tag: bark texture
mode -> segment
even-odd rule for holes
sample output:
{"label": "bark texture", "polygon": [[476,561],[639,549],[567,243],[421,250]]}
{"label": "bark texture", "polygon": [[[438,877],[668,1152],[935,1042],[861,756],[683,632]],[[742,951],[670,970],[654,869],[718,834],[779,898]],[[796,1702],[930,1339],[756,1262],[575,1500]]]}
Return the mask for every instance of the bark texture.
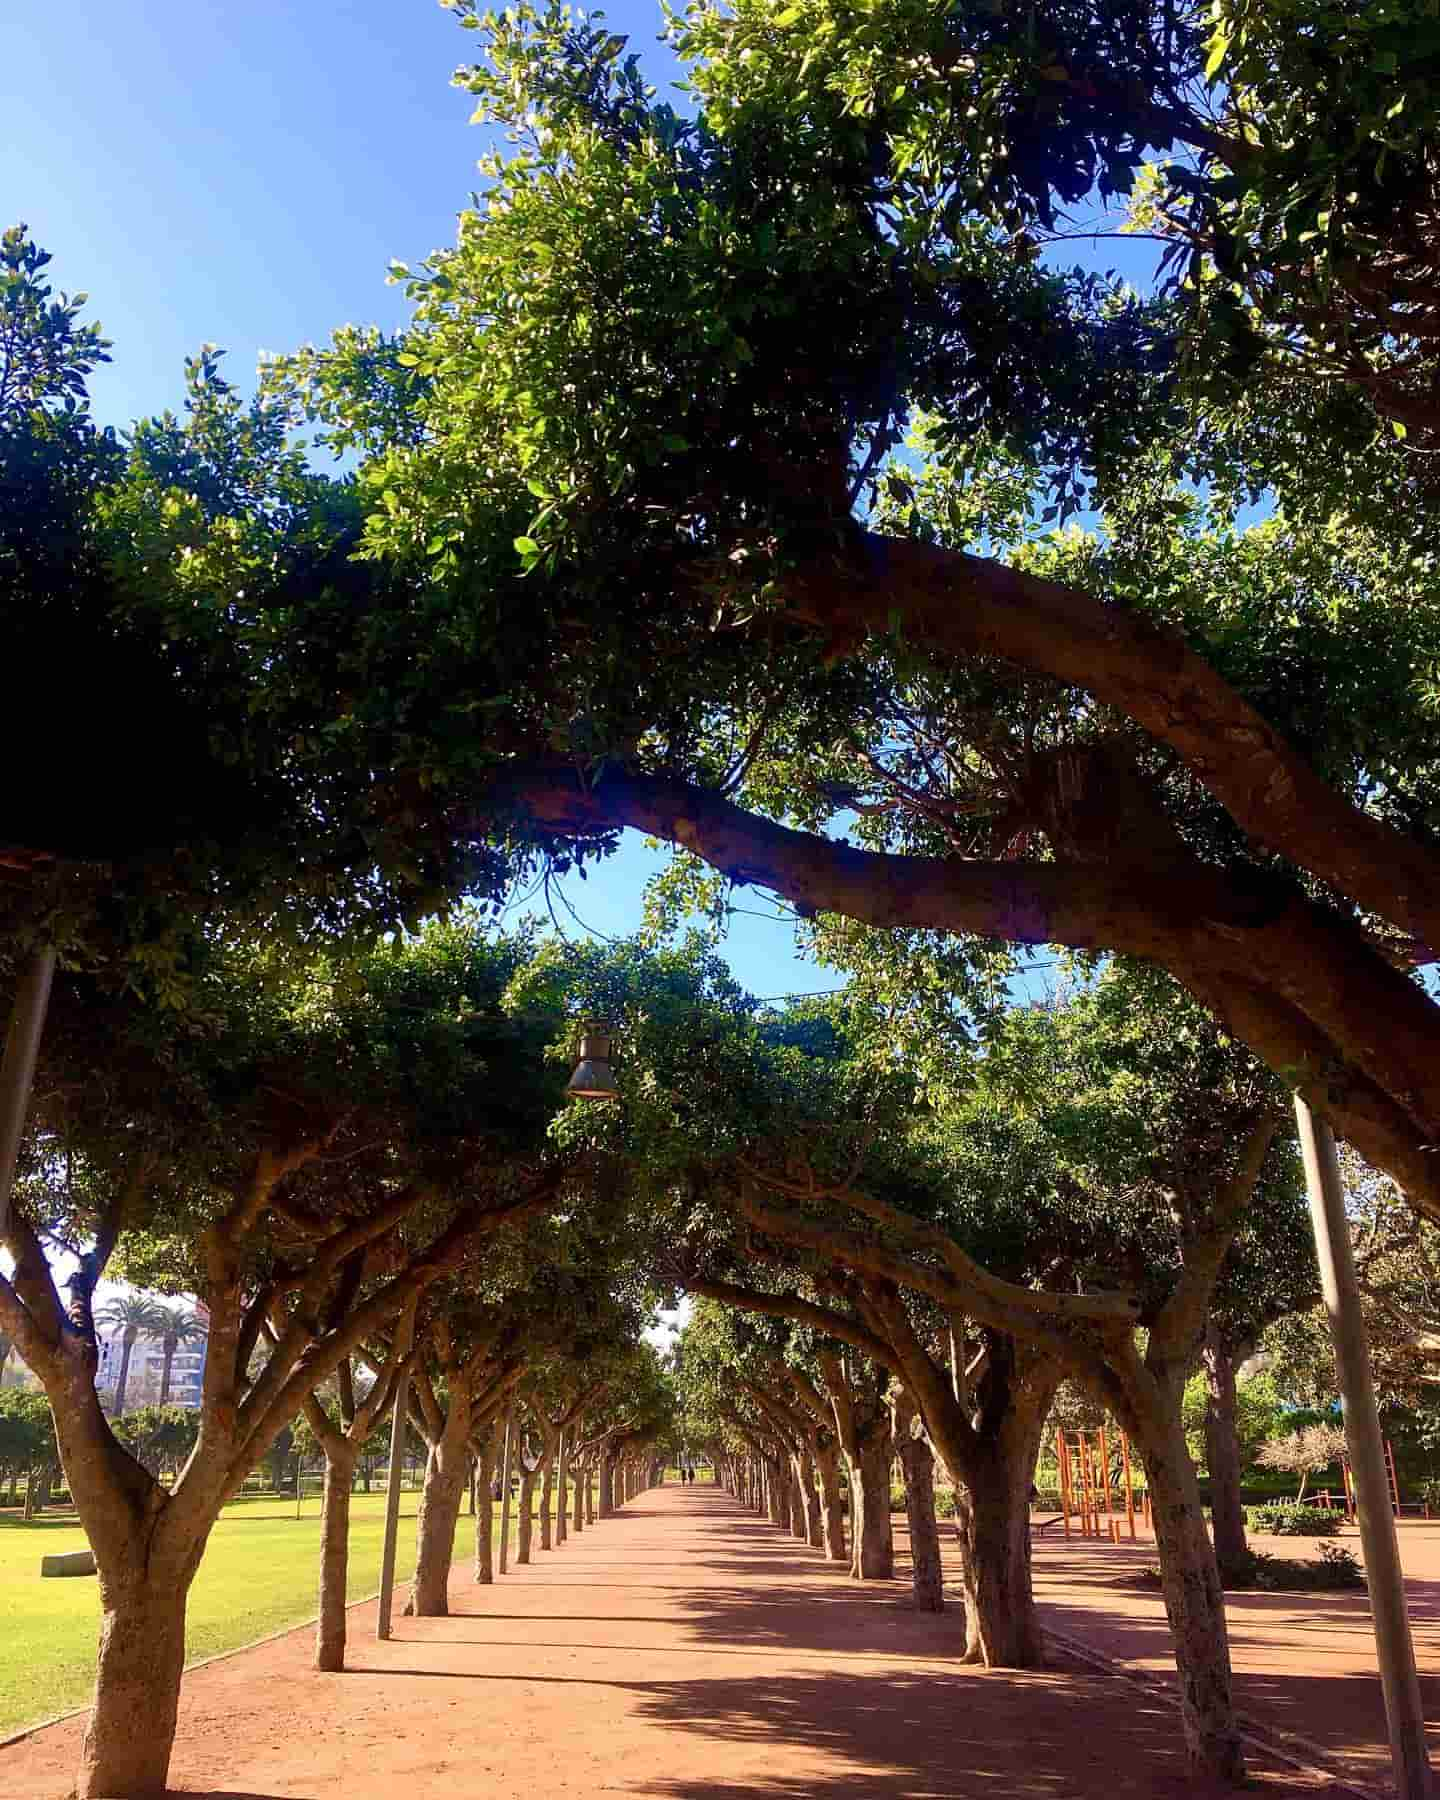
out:
{"label": "bark texture", "polygon": [[1177,1395],[1173,1406],[1154,1407],[1141,1437],[1142,1455],[1150,1491],[1165,1603],[1175,1651],[1187,1752],[1192,1769],[1200,1775],[1238,1784],[1244,1779],[1244,1761],[1233,1707],[1231,1665],[1223,1595],[1215,1554],[1203,1520],[1198,1483],[1185,1440]]}
{"label": "bark texture", "polygon": [[822,1497],[822,1516],[823,1544],[828,1560],[847,1564],[849,1557],[846,1536],[844,1488],[841,1478],[839,1448],[828,1436],[825,1441],[816,1445],[815,1464]]}
{"label": "bark texture", "polygon": [[891,1437],[888,1429],[875,1424],[871,1428],[856,1454],[850,1459],[852,1506],[851,1511],[854,1541],[851,1571],[853,1578],[864,1580],[889,1580],[894,1574],[894,1556],[890,1506]]}
{"label": "bark texture", "polygon": [[412,1599],[408,1610],[418,1617],[444,1617],[448,1615],[448,1588],[453,1556],[454,1540],[468,1472],[468,1462],[463,1441],[432,1447],[428,1458],[417,1523],[417,1560]]}
{"label": "bark texture", "polygon": [[542,1477],[539,1519],[541,1550],[547,1551],[552,1548],[552,1512],[554,1501],[554,1481],[555,1465],[553,1444],[547,1444]]}
{"label": "bark texture", "polygon": [[85,1732],[76,1789],[77,1800],[159,1800],[166,1792],[184,1662],[186,1601],[193,1567],[149,1568],[137,1533],[123,1576],[101,1577],[102,1612],[95,1703]]}
{"label": "bark texture", "polygon": [[474,1579],[478,1584],[494,1584],[493,1530],[494,1524],[495,1428],[491,1425],[482,1429],[477,1450]]}
{"label": "bark texture", "polygon": [[894,1429],[896,1451],[902,1466],[912,1567],[912,1599],[917,1610],[939,1612],[945,1610],[940,1540],[935,1508],[934,1459],[929,1443],[911,1428],[916,1415],[913,1403],[906,1396],[896,1399]]}
{"label": "bark texture", "polygon": [[1035,1611],[1031,1578],[1028,1492],[1033,1479],[1034,1454],[1007,1455],[1007,1446],[997,1442],[977,1451],[969,1461],[966,1486],[956,1489],[956,1522],[966,1607],[966,1660],[986,1667],[1037,1668],[1043,1666],[1041,1638]]}
{"label": "bark texture", "polygon": [[348,1572],[348,1540],[356,1451],[352,1445],[326,1443],[319,1584],[319,1612],[313,1665],[318,1670],[332,1672],[344,1670],[347,1638],[346,1600]]}
{"label": "bark texture", "polygon": [[1216,1557],[1223,1578],[1243,1570],[1250,1559],[1242,1497],[1242,1471],[1237,1429],[1237,1405],[1235,1361],[1213,1320],[1208,1324],[1204,1360],[1207,1389],[1205,1420],[1206,1463],[1209,1476],[1212,1529]]}
{"label": "bark texture", "polygon": [[533,1545],[535,1478],[534,1471],[522,1467],[518,1499],[517,1564],[529,1564]]}
{"label": "bark texture", "polygon": [[824,1547],[824,1523],[822,1502],[817,1482],[815,1467],[807,1450],[803,1447],[796,1454],[794,1459],[801,1496],[802,1515],[795,1535],[817,1550]]}

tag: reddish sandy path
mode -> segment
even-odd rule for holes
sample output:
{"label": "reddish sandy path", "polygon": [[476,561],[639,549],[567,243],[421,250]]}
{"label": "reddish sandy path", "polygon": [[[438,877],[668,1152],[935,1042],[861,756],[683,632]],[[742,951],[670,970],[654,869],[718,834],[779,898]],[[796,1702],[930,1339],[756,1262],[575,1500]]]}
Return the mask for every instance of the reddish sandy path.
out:
{"label": "reddish sandy path", "polygon": [[[448,1620],[398,1620],[396,1638],[382,1646],[370,1634],[370,1609],[355,1610],[353,1672],[329,1677],[310,1672],[308,1631],[203,1668],[187,1678],[172,1777],[174,1793],[228,1800],[418,1800],[434,1795],[577,1796],[620,1794],[663,1800],[1020,1800],[1178,1800],[1198,1793],[1182,1776],[1174,1710],[1117,1678],[1072,1665],[1040,1674],[984,1673],[956,1666],[962,1614],[919,1616],[906,1607],[904,1583],[858,1585],[712,1488],[669,1486],[642,1495],[620,1514],[486,1589],[457,1569]],[[9,1800],[59,1800],[69,1783],[83,1720],[52,1727],[0,1753],[0,1786]],[[1278,1800],[1334,1793],[1330,1785],[1287,1772],[1266,1773],[1259,1791]]]}
{"label": "reddish sandy path", "polygon": [[[1325,1764],[1378,1793],[1389,1792],[1389,1754],[1368,1599],[1364,1593],[1238,1594],[1226,1596],[1237,1705],[1249,1716],[1310,1740],[1324,1751]],[[1169,1684],[1175,1679],[1168,1629],[1160,1594],[1126,1585],[1137,1570],[1156,1561],[1154,1546],[1053,1540],[1048,1533],[1035,1543],[1034,1576],[1043,1622]],[[1440,1769],[1440,1521],[1405,1521],[1400,1528],[1401,1552],[1433,1759]],[[1317,1554],[1314,1540],[1256,1538],[1253,1546],[1286,1557]],[[1340,1540],[1359,1555],[1358,1532],[1348,1526]]]}

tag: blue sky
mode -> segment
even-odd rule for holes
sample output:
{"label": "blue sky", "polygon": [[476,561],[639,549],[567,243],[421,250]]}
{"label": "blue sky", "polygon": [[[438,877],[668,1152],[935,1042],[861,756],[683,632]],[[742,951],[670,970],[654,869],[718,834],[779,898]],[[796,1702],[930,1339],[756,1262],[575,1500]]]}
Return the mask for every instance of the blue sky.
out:
{"label": "blue sky", "polygon": [[[236,379],[252,372],[259,352],[319,339],[345,320],[399,322],[404,298],[384,281],[390,259],[412,260],[453,239],[454,218],[475,185],[487,134],[467,122],[474,103],[449,83],[454,67],[473,58],[479,39],[431,0],[241,0],[125,0],[77,11],[46,0],[5,0],[0,28],[0,207],[7,219],[24,218],[54,255],[59,283],[86,291],[116,344],[114,366],[99,375],[93,391],[99,416],[118,424],[179,399],[182,357],[207,339],[229,348]],[[624,0],[606,12],[663,81],[674,79],[674,66],[655,43],[660,10],[639,0]]]}

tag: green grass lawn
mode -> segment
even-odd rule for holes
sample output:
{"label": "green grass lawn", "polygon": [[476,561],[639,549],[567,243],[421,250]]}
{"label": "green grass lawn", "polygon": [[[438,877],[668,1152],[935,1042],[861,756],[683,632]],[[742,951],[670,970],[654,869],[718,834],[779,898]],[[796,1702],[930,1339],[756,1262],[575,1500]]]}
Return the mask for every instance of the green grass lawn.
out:
{"label": "green grass lawn", "polygon": [[[0,1515],[0,1738],[32,1722],[87,1703],[93,1682],[99,1613],[95,1578],[40,1579],[41,1555],[87,1548],[87,1539],[71,1513],[58,1513],[27,1525],[14,1513]],[[307,1497],[298,1521],[293,1498],[262,1496],[232,1503],[214,1528],[189,1600],[187,1646],[191,1661],[218,1653],[315,1616],[320,1532],[320,1501]],[[348,1589],[351,1600],[364,1598],[378,1589],[383,1523],[383,1494],[354,1495]],[[397,1579],[408,1579],[414,1568],[417,1491],[403,1494]],[[457,1556],[470,1554],[474,1523],[463,1511],[457,1527]]]}

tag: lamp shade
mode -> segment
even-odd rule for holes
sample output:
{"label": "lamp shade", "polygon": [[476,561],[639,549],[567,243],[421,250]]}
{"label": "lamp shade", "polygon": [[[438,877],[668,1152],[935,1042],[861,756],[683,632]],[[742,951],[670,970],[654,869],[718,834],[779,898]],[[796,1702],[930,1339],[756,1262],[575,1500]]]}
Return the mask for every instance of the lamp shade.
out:
{"label": "lamp shade", "polygon": [[613,1034],[607,1022],[602,1020],[585,1020],[580,1027],[576,1065],[566,1089],[567,1096],[578,1099],[618,1101],[620,1094],[611,1065],[613,1050]]}

